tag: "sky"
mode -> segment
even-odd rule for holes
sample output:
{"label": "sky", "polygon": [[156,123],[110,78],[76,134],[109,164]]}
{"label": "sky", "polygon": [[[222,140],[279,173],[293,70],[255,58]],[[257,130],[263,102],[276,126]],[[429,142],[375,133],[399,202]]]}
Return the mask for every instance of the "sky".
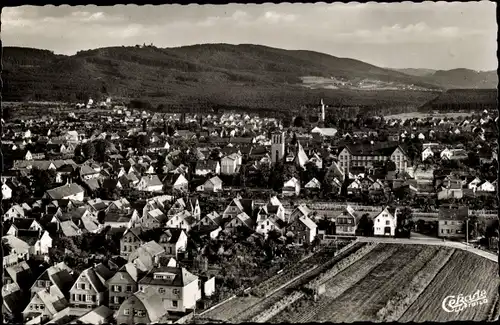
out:
{"label": "sky", "polygon": [[423,68],[444,70],[458,68],[467,68],[475,70],[496,70],[498,63],[496,54],[497,44],[496,3],[486,1],[458,3],[434,2],[415,3],[409,2],[384,4],[374,3],[348,3],[283,4],[173,5],[151,6],[122,5],[106,7],[96,6],[27,6],[3,8],[1,16],[3,46],[18,46],[47,49],[59,54],[73,55],[78,51],[111,46],[129,46],[152,43],[158,47],[171,47],[207,43],[257,44],[280,48],[309,50],[361,60],[381,67],[400,68]]}

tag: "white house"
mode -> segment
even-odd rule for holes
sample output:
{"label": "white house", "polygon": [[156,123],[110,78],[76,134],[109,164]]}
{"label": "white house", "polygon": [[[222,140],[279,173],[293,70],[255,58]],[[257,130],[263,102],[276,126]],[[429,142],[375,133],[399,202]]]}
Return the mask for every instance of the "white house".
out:
{"label": "white house", "polygon": [[300,181],[298,180],[294,177],[292,177],[292,178],[284,183],[283,187],[282,192],[284,196],[290,196],[297,195],[297,197],[300,193],[301,186],[300,185]]}
{"label": "white house", "polygon": [[477,176],[476,178],[472,180],[472,181],[468,183],[470,184],[467,184],[467,188],[472,190],[476,190],[477,186],[481,183],[481,181]]}
{"label": "white house", "polygon": [[283,225],[283,224],[280,220],[280,219],[275,216],[270,216],[268,215],[257,221],[256,230],[256,232],[265,236],[267,236],[269,232],[274,230],[279,232],[282,233]]}
{"label": "white house", "polygon": [[238,226],[239,227],[245,227],[253,231],[254,225],[254,223],[252,219],[244,212],[237,215],[225,225],[224,229],[233,232],[237,231]]}
{"label": "white house", "polygon": [[154,192],[161,192],[163,188],[163,184],[157,175],[150,175],[148,176],[143,176],[140,181],[137,185],[136,188],[141,191]]}
{"label": "white house", "polygon": [[36,256],[45,255],[49,253],[49,250],[52,246],[52,241],[53,241],[51,237],[47,231],[44,231],[43,233],[38,239],[30,248],[30,254]]}
{"label": "white house", "polygon": [[238,171],[238,167],[242,164],[242,156],[237,153],[233,153],[233,154],[226,156],[221,159],[221,173],[224,174],[230,174],[228,175],[234,174]]}
{"label": "white house", "polygon": [[21,206],[16,204],[16,205],[13,206],[6,211],[3,216],[3,221],[6,221],[15,218],[23,218],[25,215],[24,210]]}
{"label": "white house", "polygon": [[488,181],[485,181],[476,186],[476,191],[479,192],[495,192],[496,188],[492,183]]}
{"label": "white house", "polygon": [[432,149],[428,147],[424,149],[421,154],[422,160],[423,161],[425,161],[427,158],[435,156],[434,155],[434,153]]}
{"label": "white house", "polygon": [[307,189],[312,189],[319,190],[321,188],[321,184],[316,178],[312,178],[304,187]]}
{"label": "white house", "polygon": [[447,159],[449,160],[453,155],[453,154],[452,150],[451,150],[447,148],[445,148],[445,149],[441,151],[440,155],[441,159]]}
{"label": "white house", "polygon": [[222,190],[222,182],[218,176],[214,176],[206,181],[205,183],[201,185],[196,188],[197,191],[206,192],[221,192]]}
{"label": "white house", "polygon": [[374,218],[374,236],[394,236],[397,224],[397,210],[392,214],[389,210],[387,206],[386,208]]}
{"label": "white house", "polygon": [[10,199],[12,196],[12,190],[9,186],[4,183],[2,183],[2,198],[6,200]]}
{"label": "white house", "polygon": [[60,199],[73,200],[83,202],[84,198],[84,189],[77,184],[73,183],[68,183],[68,184],[46,191],[43,198],[47,198],[53,200],[62,200]]}

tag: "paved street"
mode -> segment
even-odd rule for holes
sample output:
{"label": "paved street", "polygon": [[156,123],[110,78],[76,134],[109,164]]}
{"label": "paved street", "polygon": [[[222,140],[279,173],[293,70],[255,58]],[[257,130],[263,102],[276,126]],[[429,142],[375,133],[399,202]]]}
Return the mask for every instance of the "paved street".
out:
{"label": "paved street", "polygon": [[498,255],[468,246],[464,243],[455,242],[451,241],[444,241],[440,239],[432,237],[428,237],[420,234],[416,236],[409,239],[405,238],[394,238],[372,237],[358,237],[359,242],[378,242],[382,243],[405,244],[435,245],[445,246],[469,251],[477,255],[484,257],[498,263]]}

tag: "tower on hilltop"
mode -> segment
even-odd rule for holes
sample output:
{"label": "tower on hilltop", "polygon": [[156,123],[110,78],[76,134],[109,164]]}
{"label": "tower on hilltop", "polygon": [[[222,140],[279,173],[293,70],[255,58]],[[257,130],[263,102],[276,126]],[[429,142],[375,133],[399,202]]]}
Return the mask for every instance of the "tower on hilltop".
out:
{"label": "tower on hilltop", "polygon": [[276,132],[272,134],[271,152],[271,156],[272,162],[273,164],[283,159],[285,152],[285,132]]}

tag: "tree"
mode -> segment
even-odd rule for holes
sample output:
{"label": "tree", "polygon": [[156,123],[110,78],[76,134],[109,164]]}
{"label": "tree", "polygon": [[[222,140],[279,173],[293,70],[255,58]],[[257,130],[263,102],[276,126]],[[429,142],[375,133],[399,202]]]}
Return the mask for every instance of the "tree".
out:
{"label": "tree", "polygon": [[304,127],[305,123],[305,122],[304,118],[300,115],[296,117],[293,122],[293,126],[296,127]]}
{"label": "tree", "polygon": [[409,207],[405,207],[398,211],[397,216],[397,220],[396,233],[400,235],[401,236],[407,237],[409,238],[414,224],[413,222],[412,215],[412,211]]}
{"label": "tree", "polygon": [[361,217],[358,223],[357,229],[359,234],[363,236],[372,236],[373,234],[373,220],[368,216],[370,215],[366,213],[361,216]]}
{"label": "tree", "polygon": [[385,166],[386,173],[392,171],[396,171],[396,165],[392,160],[388,160]]}
{"label": "tree", "polygon": [[84,156],[88,159],[92,159],[94,158],[96,154],[96,150],[94,145],[93,142],[89,141],[82,145],[82,152]]}
{"label": "tree", "polygon": [[55,170],[51,169],[43,170],[35,167],[32,171],[33,186],[34,192],[35,197],[41,197],[50,187],[55,181],[56,174]]}

